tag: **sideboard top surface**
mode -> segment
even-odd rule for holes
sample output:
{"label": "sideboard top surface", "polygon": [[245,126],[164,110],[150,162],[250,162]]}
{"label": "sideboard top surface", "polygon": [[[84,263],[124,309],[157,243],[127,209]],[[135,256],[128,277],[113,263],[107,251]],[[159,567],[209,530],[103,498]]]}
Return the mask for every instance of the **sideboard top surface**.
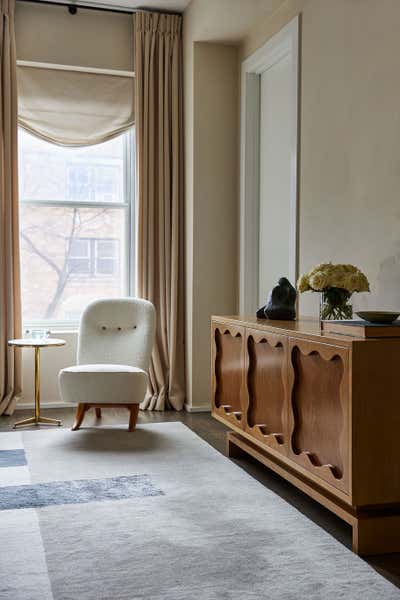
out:
{"label": "sideboard top surface", "polygon": [[[355,343],[378,343],[380,339],[366,338],[347,335],[328,333],[320,330],[320,323],[318,319],[302,317],[294,321],[283,321],[263,319],[258,319],[254,316],[242,315],[213,315],[211,321],[219,323],[225,323],[236,326],[251,328],[298,337],[311,338],[322,343],[332,344],[346,346],[350,346]],[[387,342],[391,338],[386,338]]]}

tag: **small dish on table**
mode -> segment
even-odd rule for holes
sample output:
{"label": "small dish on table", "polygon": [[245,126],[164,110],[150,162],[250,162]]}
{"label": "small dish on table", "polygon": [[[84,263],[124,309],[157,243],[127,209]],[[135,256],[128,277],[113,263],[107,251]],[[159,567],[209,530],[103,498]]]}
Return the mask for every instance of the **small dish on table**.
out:
{"label": "small dish on table", "polygon": [[399,316],[400,316],[400,312],[384,311],[359,311],[355,314],[362,319],[370,323],[381,324],[389,324],[394,323]]}

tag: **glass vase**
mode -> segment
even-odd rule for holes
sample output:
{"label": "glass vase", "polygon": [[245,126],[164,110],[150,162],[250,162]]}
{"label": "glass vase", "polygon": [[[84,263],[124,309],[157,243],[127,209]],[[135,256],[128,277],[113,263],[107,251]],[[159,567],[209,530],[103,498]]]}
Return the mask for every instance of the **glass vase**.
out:
{"label": "glass vase", "polygon": [[342,320],[351,319],[353,315],[353,309],[351,301],[351,293],[342,288],[333,288],[329,288],[321,292],[320,297],[320,320]]}

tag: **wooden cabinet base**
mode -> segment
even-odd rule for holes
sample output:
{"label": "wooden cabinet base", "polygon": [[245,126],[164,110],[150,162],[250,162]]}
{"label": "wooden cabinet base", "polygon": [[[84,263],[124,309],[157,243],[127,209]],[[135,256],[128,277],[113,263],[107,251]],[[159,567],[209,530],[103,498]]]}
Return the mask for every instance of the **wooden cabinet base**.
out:
{"label": "wooden cabinet base", "polygon": [[271,321],[239,316],[214,316],[211,325],[211,414],[233,431],[228,437],[228,454],[234,456],[242,452],[251,455],[337,515],[353,527],[353,551],[362,555],[400,552],[400,425],[399,390],[400,338],[368,339],[322,332],[319,322],[308,319],[293,321]]}
{"label": "wooden cabinet base", "polygon": [[352,548],[355,553],[363,556],[396,552],[400,552],[400,506],[383,507],[379,508],[375,506],[372,510],[356,510],[352,507],[344,503],[321,487],[300,476],[298,472],[291,469],[287,465],[241,435],[233,432],[227,432],[227,455],[233,458],[242,458],[249,455],[284,478],[299,489],[352,526]]}

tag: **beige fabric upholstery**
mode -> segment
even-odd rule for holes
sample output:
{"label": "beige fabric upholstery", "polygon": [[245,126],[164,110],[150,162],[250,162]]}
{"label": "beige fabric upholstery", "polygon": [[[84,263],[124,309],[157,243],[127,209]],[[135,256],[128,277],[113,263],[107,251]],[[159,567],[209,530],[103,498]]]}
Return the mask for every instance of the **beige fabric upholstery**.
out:
{"label": "beige fabric upholstery", "polygon": [[82,315],[79,334],[77,364],[94,364],[98,363],[121,364],[138,367],[147,371],[154,341],[155,313],[153,305],[148,301],[136,298],[118,298],[94,301],[86,309]]}
{"label": "beige fabric upholstery", "polygon": [[64,401],[70,403],[122,403],[126,404],[141,403],[146,393],[148,378],[146,372],[138,368],[122,365],[98,364],[100,365],[81,365],[64,369],[60,374],[60,384]]}
{"label": "beige fabric upholstery", "polygon": [[138,11],[134,16],[135,30],[135,67],[136,75],[135,108],[138,199],[138,294],[155,304],[157,312],[156,340],[150,370],[150,392],[142,407],[159,410],[169,407],[181,410],[184,402],[184,341],[183,256],[183,178],[182,63],[182,16]]}
{"label": "beige fabric upholstery", "polygon": [[7,345],[8,340],[21,337],[21,313],[19,257],[18,188],[17,114],[16,54],[15,49],[14,16],[14,0],[0,0],[0,208],[1,215],[0,226],[0,414],[13,414],[17,397],[21,390],[21,365],[20,350],[15,350]]}
{"label": "beige fabric upholstery", "polygon": [[18,82],[18,114],[19,124],[32,133],[46,140],[60,145],[75,146],[83,146],[100,143],[118,135],[132,126],[134,121],[134,79],[129,77],[19,66],[17,70]]}
{"label": "beige fabric upholstery", "polygon": [[63,401],[75,404],[96,403],[103,404],[113,403],[140,404],[145,397],[148,380],[147,371],[154,339],[155,313],[153,305],[145,300],[133,298],[99,300],[91,303],[84,312],[81,320],[78,343],[78,365],[63,369],[59,375],[60,391]]}

